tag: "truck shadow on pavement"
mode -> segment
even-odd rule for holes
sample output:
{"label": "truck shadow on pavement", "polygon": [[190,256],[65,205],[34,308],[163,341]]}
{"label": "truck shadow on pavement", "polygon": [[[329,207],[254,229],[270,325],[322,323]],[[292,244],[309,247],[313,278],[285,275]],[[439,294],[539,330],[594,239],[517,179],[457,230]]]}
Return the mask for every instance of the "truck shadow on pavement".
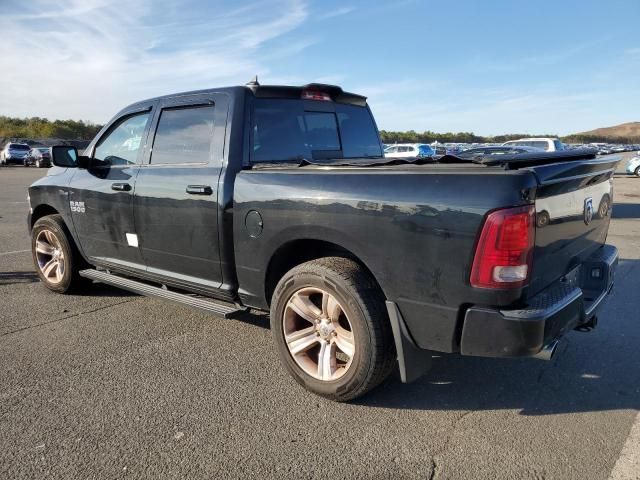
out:
{"label": "truck shadow on pavement", "polygon": [[89,287],[82,291],[75,293],[75,295],[82,296],[93,297],[91,296],[100,297],[125,297],[140,296],[134,293],[105,284],[97,283],[92,283]]}
{"label": "truck shadow on pavement", "polygon": [[553,361],[545,365],[538,360],[487,359],[447,355],[434,358],[432,370],[423,378],[410,385],[401,384],[398,378],[393,378],[356,403],[364,406],[395,409],[484,411],[489,410],[518,410],[521,415],[530,416],[629,409],[640,410],[640,395],[636,381],[631,381],[628,377],[637,378],[638,364],[625,366],[620,357],[615,360],[604,359],[613,349],[603,347],[587,366],[578,361],[586,349],[577,347],[580,340],[577,333],[563,340],[564,344]]}
{"label": "truck shadow on pavement", "polygon": [[21,283],[34,283],[40,281],[36,273],[32,271],[11,271],[9,272],[0,272],[0,285],[9,285]]}
{"label": "truck shadow on pavement", "polygon": [[[136,296],[133,293],[104,284],[92,284],[90,287],[83,291],[74,294],[76,295],[81,296],[110,297],[123,297]],[[8,272],[0,272],[0,285],[7,285],[33,283],[39,283],[40,281],[36,271],[10,271]]]}
{"label": "truck shadow on pavement", "polygon": [[619,219],[629,219],[640,218],[640,204],[622,203],[614,203],[613,207],[613,211],[612,218]]}
{"label": "truck shadow on pavement", "polygon": [[621,260],[613,293],[599,313],[600,324],[594,331],[587,333],[571,332],[562,339],[555,357],[550,362],[534,359],[495,359],[443,354],[434,354],[432,370],[413,384],[401,384],[397,375],[355,403],[360,405],[381,408],[428,410],[460,410],[473,411],[510,409],[519,410],[521,415],[539,415],[616,410],[640,410],[640,315],[635,301],[640,274],[640,260]]}

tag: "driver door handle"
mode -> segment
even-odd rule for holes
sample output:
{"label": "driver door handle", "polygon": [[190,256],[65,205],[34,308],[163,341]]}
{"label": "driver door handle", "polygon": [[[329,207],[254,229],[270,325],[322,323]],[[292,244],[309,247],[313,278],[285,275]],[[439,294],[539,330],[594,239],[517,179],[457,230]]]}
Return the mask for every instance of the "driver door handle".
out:
{"label": "driver door handle", "polygon": [[112,183],[111,185],[111,189],[117,191],[130,191],[131,189],[131,185],[127,183]]}
{"label": "driver door handle", "polygon": [[210,186],[202,185],[188,185],[186,188],[186,193],[190,194],[199,195],[212,195],[213,191],[211,187]]}

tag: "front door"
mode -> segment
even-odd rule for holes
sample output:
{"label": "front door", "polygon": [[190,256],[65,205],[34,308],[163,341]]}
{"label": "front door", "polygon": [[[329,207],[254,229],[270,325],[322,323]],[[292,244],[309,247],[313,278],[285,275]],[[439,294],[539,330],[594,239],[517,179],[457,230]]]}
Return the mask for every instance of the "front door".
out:
{"label": "front door", "polygon": [[84,169],[78,168],[71,182],[68,196],[73,224],[84,254],[97,264],[117,265],[138,270],[145,268],[144,261],[135,241],[135,231],[133,211],[133,193],[143,148],[153,112],[150,106],[143,111],[129,112],[114,120],[93,146],[87,150],[90,157],[88,168]]}
{"label": "front door", "polygon": [[223,154],[228,102],[226,95],[210,94],[196,94],[164,100],[159,104],[149,138],[150,147],[137,178],[134,199],[134,211],[136,231],[148,273],[188,287],[196,285],[208,289],[219,288],[222,282],[218,233],[218,183],[223,164]]}

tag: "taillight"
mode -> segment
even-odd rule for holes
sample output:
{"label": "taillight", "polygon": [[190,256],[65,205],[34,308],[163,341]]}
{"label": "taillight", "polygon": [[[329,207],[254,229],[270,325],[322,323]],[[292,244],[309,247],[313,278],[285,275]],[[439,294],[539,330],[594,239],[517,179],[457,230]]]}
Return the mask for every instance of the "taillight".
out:
{"label": "taillight", "polygon": [[316,90],[303,90],[300,98],[306,100],[332,101],[330,95],[324,92]]}
{"label": "taillight", "polygon": [[494,211],[487,216],[477,245],[471,273],[470,282],[473,287],[497,289],[521,287],[527,283],[531,272],[532,258],[535,236],[535,207],[531,205]]}

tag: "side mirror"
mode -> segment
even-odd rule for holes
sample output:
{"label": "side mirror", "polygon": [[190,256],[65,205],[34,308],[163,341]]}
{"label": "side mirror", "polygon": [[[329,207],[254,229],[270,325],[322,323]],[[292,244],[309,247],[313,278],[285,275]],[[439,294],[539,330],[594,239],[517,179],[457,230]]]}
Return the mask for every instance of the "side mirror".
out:
{"label": "side mirror", "polygon": [[68,168],[88,168],[88,158],[78,154],[76,147],[64,145],[50,147],[50,156],[53,164],[56,166]]}
{"label": "side mirror", "polygon": [[51,147],[50,151],[50,155],[53,165],[61,167],[74,168],[78,166],[78,158],[79,156],[76,148],[71,146],[62,145],[60,146],[55,146]]}

